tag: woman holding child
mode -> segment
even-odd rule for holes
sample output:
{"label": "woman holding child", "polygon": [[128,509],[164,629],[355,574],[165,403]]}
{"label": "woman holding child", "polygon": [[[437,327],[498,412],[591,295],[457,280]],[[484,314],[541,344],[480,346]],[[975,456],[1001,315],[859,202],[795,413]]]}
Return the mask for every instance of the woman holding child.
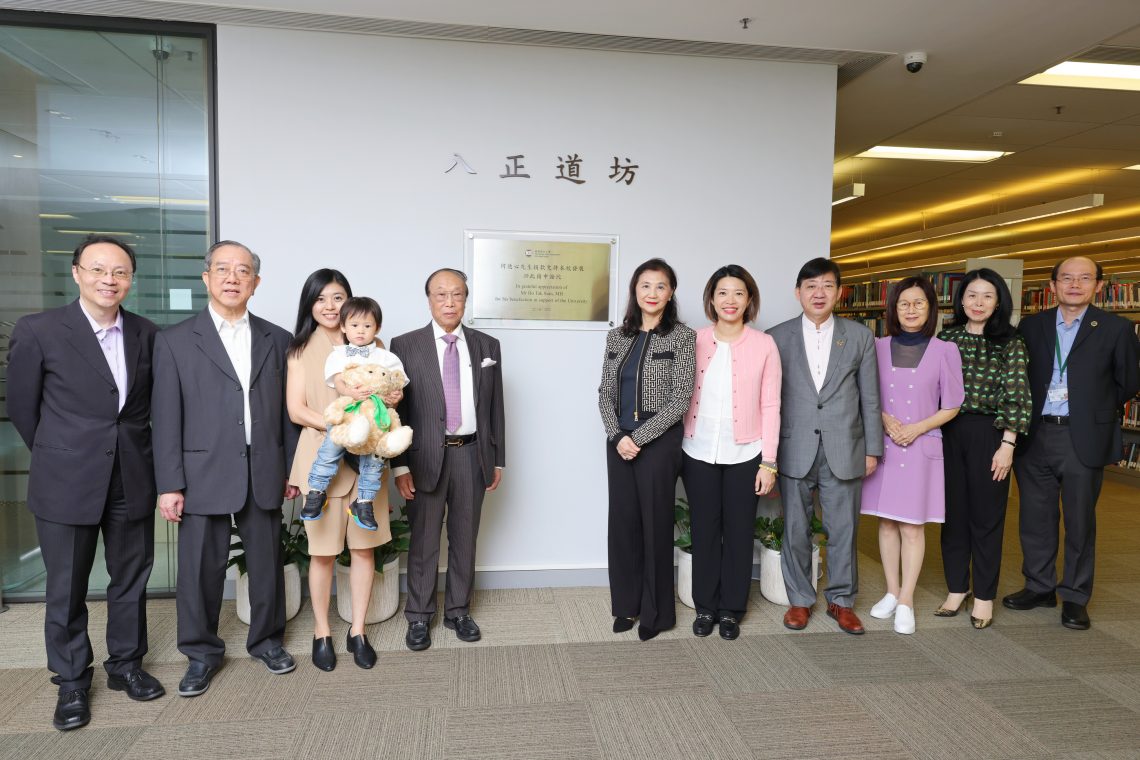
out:
{"label": "woman holding child", "polygon": [[[328,672],[337,665],[328,616],[335,560],[347,543],[351,558],[350,579],[352,622],[346,644],[359,668],[372,668],[377,657],[364,632],[364,622],[375,570],[374,549],[390,540],[386,469],[372,495],[368,476],[379,476],[383,463],[361,458],[365,475],[358,487],[357,473],[343,461],[325,462],[327,469],[313,468],[327,433],[322,411],[343,392],[353,396],[351,389],[330,387],[325,369],[332,356],[345,353],[346,332],[341,319],[341,309],[352,297],[351,287],[342,272],[326,268],[311,273],[302,289],[295,331],[289,353],[286,398],[290,419],[302,427],[289,481],[307,495],[315,478],[324,485],[324,496],[314,515],[308,507],[303,513],[311,557],[309,587],[314,613],[313,665]],[[357,311],[363,322],[374,320],[373,331],[380,330],[379,308],[373,316],[367,299],[352,299],[346,314]],[[397,392],[385,402],[395,404],[403,392]],[[376,351],[391,356],[375,340]],[[347,513],[350,504],[355,513]]]}

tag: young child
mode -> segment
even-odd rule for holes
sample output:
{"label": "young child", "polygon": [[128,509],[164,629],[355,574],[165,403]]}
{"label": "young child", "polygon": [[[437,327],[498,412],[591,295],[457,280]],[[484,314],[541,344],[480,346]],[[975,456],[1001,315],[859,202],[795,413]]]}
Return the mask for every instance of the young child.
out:
{"label": "young child", "polygon": [[[404,370],[398,356],[374,344],[382,322],[382,312],[376,300],[365,297],[355,297],[345,300],[340,312],[340,325],[348,343],[334,348],[325,364],[325,377],[329,387],[335,388],[343,395],[352,395],[352,388],[345,388],[339,377],[348,365],[377,364],[389,370]],[[308,482],[310,489],[299,517],[306,521],[320,519],[327,503],[326,490],[346,450],[333,442],[331,435],[326,435],[311,469]],[[362,455],[359,460],[358,496],[349,507],[349,514],[357,525],[365,530],[374,531],[378,529],[372,505],[373,498],[380,486],[384,461],[373,455]],[[385,398],[385,404],[392,406],[389,399]]]}

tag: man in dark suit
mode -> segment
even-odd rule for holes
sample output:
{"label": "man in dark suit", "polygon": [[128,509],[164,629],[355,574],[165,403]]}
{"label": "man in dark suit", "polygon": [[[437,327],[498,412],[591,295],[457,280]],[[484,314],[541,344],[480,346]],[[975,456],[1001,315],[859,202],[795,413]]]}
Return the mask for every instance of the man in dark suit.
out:
{"label": "man in dark suit", "polygon": [[179,695],[190,697],[204,693],[223,661],[224,643],[217,633],[233,517],[244,546],[251,604],[251,620],[246,650],[276,675],[294,670],[296,664],[282,645],[285,625],[285,601],[281,543],[282,497],[294,498],[298,490],[285,482],[299,433],[284,411],[286,351],[291,336],[284,330],[249,313],[246,307],[259,282],[260,259],[241,243],[221,241],[207,251],[203,276],[209,295],[209,306],[197,315],[160,333],[155,340],[153,414],[156,477],[160,512],[167,521],[179,523],[177,601],[179,650],[191,660],[179,687]]}
{"label": "man in dark suit", "polygon": [[402,360],[411,381],[398,408],[402,420],[416,432],[410,449],[392,463],[398,489],[407,502],[411,525],[411,542],[408,558],[408,594],[405,610],[408,627],[405,644],[415,652],[431,646],[429,626],[435,611],[440,535],[445,513],[449,540],[444,623],[461,641],[479,641],[481,631],[469,613],[473,587],[477,533],[484,494],[498,488],[505,460],[504,411],[499,342],[485,333],[461,327],[468,291],[464,273],[446,268],[433,273],[424,285],[433,320],[429,325],[392,339],[391,350]]}
{"label": "man in dark suit", "polygon": [[[1104,466],[1118,460],[1122,448],[1121,407],[1140,390],[1140,348],[1132,323],[1091,305],[1103,286],[1103,272],[1100,264],[1079,256],[1062,261],[1052,271],[1050,285],[1059,305],[1023,319],[1018,328],[1028,348],[1028,370],[1034,412],[1027,439],[1019,444],[1014,466],[1020,497],[1019,529],[1023,556],[1024,589],[1003,598],[1003,606],[1016,610],[1056,606],[1058,590],[1062,599],[1061,624],[1081,631],[1091,626],[1086,607],[1094,585],[1095,507],[1102,483]],[[1065,546],[1063,575],[1058,586],[1056,572],[1059,537],[1059,497],[1064,506]]]}
{"label": "man in dark suit", "polygon": [[60,689],[52,725],[61,731],[82,727],[90,721],[88,694],[93,675],[93,653],[87,629],[86,597],[99,534],[103,534],[109,582],[107,589],[107,686],[142,702],[165,694],[161,684],[140,667],[147,650],[146,587],[153,563],[155,494],[150,433],[151,358],[156,325],[120,307],[132,287],[136,256],[127,244],[108,236],[88,236],[73,253],[72,275],[79,288],[79,297],[69,305],[19,319],[10,340],[7,386],[7,413],[31,452],[27,504],[34,516],[46,571],[45,636],[48,664]]}

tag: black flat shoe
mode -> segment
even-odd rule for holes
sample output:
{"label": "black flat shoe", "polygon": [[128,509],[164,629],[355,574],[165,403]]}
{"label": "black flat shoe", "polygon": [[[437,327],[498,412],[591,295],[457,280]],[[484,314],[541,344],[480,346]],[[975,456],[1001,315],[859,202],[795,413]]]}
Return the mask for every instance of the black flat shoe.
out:
{"label": "black flat shoe", "polygon": [[1057,604],[1057,598],[1055,592],[1036,592],[1024,588],[1016,593],[1005,596],[1002,600],[1003,606],[1009,609],[1022,611],[1042,607],[1054,608]]}
{"label": "black flat shoe", "polygon": [[80,728],[88,724],[90,720],[88,693],[86,689],[76,689],[71,691],[60,693],[57,699],[57,703],[53,717],[53,727],[61,731],[66,731]]}
{"label": "black flat shoe", "polygon": [[353,636],[350,632],[347,636],[346,643],[348,651],[352,653],[355,664],[362,669],[370,669],[376,664],[377,658],[375,651],[368,641],[367,636],[364,634]]}
{"label": "black flat shoe", "polygon": [[458,639],[465,642],[475,642],[481,639],[481,632],[478,626],[470,615],[462,615],[454,618],[444,618],[444,627],[455,631]]}
{"label": "black flat shoe", "polygon": [[178,687],[179,695],[185,697],[193,697],[201,694],[208,690],[211,681],[218,669],[201,662],[191,660],[188,668]]}
{"label": "black flat shoe", "polygon": [[319,638],[314,638],[312,646],[312,664],[322,671],[329,672],[335,669],[336,663],[336,655],[334,650],[331,636]]}
{"label": "black flat shoe", "polygon": [[295,662],[291,655],[280,645],[253,657],[262,662],[270,672],[276,675],[288,673],[294,670],[296,666]]}
{"label": "black flat shoe", "polygon": [[734,617],[726,615],[719,618],[719,634],[722,639],[729,640],[734,640],[739,637],[740,631],[738,620]]}
{"label": "black flat shoe", "polygon": [[165,695],[165,690],[158,680],[141,668],[135,668],[124,674],[108,674],[107,685],[109,689],[117,691],[125,691],[130,699],[137,701],[149,701]]}
{"label": "black flat shoe", "polygon": [[638,636],[641,641],[647,641],[656,637],[661,632],[650,629],[644,626],[638,626]]}
{"label": "black flat shoe", "polygon": [[706,613],[698,613],[692,627],[694,635],[701,637],[706,637],[710,635],[713,629],[715,622],[713,615]]}
{"label": "black flat shoe", "polygon": [[625,617],[618,617],[614,619],[613,628],[613,633],[623,633],[632,629],[635,623],[635,618]]}
{"label": "black flat shoe", "polygon": [[1074,602],[1064,601],[1062,605],[1061,622],[1064,627],[1076,630],[1086,630],[1090,628],[1091,622],[1087,612],[1086,606]]}
{"label": "black flat shoe", "polygon": [[405,641],[407,648],[413,651],[420,651],[425,650],[431,646],[431,640],[429,626],[427,621],[411,621],[408,625]]}

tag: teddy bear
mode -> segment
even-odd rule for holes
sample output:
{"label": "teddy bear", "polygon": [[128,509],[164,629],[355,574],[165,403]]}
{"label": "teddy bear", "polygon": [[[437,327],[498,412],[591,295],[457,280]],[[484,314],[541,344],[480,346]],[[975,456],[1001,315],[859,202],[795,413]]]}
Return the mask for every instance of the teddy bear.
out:
{"label": "teddy bear", "polygon": [[340,396],[325,409],[324,416],[332,441],[354,454],[363,455],[373,454],[381,458],[390,459],[404,452],[412,442],[413,432],[410,427],[402,425],[397,412],[383,404],[382,397],[388,393],[402,388],[407,382],[407,376],[400,370],[389,370],[377,364],[348,364],[342,374],[342,381],[349,387],[360,386],[370,391],[371,395],[360,403],[347,396]]}

